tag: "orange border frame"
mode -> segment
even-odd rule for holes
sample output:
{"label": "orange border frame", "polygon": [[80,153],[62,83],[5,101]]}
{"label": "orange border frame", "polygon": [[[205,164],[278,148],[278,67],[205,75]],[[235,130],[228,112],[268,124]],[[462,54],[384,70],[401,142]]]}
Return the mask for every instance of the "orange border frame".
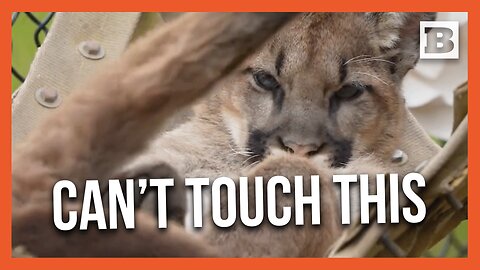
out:
{"label": "orange border frame", "polygon": [[[480,184],[476,179],[480,177],[480,172],[475,165],[479,165],[480,153],[472,149],[480,149],[479,118],[480,105],[473,103],[480,100],[479,84],[480,58],[480,0],[458,0],[451,2],[436,0],[389,0],[367,0],[357,1],[353,0],[317,1],[299,0],[295,1],[279,0],[253,0],[231,1],[214,0],[192,1],[185,0],[165,1],[156,1],[140,0],[124,2],[118,1],[112,5],[110,1],[88,0],[77,1],[59,0],[3,0],[0,4],[0,53],[2,61],[0,82],[2,87],[0,102],[0,118],[3,131],[0,135],[1,140],[1,178],[3,182],[0,192],[0,235],[1,239],[0,250],[0,269],[82,269],[110,268],[121,269],[190,267],[188,268],[206,267],[213,269],[243,269],[253,266],[260,268],[288,269],[303,268],[308,269],[333,268],[405,269],[411,268],[434,269],[472,269],[480,267],[479,245],[480,241],[479,221],[480,207],[480,196],[475,196],[475,192],[480,191]],[[269,258],[237,259],[229,258],[213,259],[205,258],[199,259],[187,258],[183,259],[161,258],[82,259],[38,258],[11,258],[11,98],[10,94],[11,70],[11,11],[58,11],[237,11],[341,11],[346,12],[367,11],[469,11],[469,68],[469,105],[470,109],[469,152],[470,173],[469,182],[469,214],[468,239],[469,251],[468,258],[410,258],[404,259],[390,258],[330,259],[324,258],[312,259]]]}

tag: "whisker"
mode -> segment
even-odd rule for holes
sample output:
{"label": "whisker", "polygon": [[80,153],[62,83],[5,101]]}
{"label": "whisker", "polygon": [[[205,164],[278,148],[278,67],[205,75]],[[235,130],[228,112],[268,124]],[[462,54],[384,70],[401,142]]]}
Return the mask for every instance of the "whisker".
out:
{"label": "whisker", "polygon": [[354,57],[353,57],[346,61],[343,65],[344,66],[348,64],[350,62],[357,59],[364,57],[369,57],[372,55],[359,55]]}
{"label": "whisker", "polygon": [[241,166],[242,166],[250,160],[254,158],[256,158],[260,156],[261,155],[256,154],[256,155],[251,156],[242,162]]}
{"label": "whisker", "polygon": [[365,59],[359,59],[351,61],[351,63],[364,62],[364,61],[367,62],[376,61],[388,63],[394,65],[395,65],[397,64],[391,61],[379,58],[367,58]]}
{"label": "whisker", "polygon": [[229,156],[232,155],[236,154],[237,155],[245,156],[249,156],[253,153],[249,151],[242,151],[242,149],[236,150],[233,148],[231,143],[229,143],[229,147],[232,152]]}
{"label": "whisker", "polygon": [[250,164],[243,169],[250,169],[259,163],[260,163],[260,160],[259,160],[257,161],[256,161]]}
{"label": "whisker", "polygon": [[368,73],[360,72],[352,72],[358,74],[365,75],[369,76],[379,81],[388,86],[389,84],[383,80],[376,76]]}

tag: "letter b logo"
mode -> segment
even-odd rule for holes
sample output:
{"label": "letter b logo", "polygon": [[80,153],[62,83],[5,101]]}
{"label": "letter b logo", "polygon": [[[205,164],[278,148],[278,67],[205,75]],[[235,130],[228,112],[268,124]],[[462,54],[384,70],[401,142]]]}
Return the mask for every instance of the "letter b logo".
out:
{"label": "letter b logo", "polygon": [[459,59],[459,48],[458,43],[459,39],[458,35],[459,31],[459,23],[456,21],[420,21],[420,59]]}

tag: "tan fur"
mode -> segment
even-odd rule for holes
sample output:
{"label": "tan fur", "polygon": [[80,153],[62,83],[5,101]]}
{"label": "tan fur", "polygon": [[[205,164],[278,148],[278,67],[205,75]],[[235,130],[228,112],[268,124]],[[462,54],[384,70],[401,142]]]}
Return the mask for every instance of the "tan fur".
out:
{"label": "tan fur", "polygon": [[[273,140],[269,141],[265,159],[255,166],[248,145],[248,138],[255,129],[268,131],[280,126],[283,132],[278,135],[292,138],[302,145],[316,140],[326,141],[325,135],[314,128],[330,131],[331,136],[352,142],[352,162],[344,168],[333,169],[328,165],[334,147],[329,145],[312,159],[317,165],[303,164],[317,174],[324,175],[324,194],[329,194],[333,189],[330,177],[333,173],[388,173],[388,169],[379,161],[388,161],[397,145],[397,139],[403,128],[405,106],[400,88],[401,76],[391,72],[393,64],[400,71],[412,64],[402,62],[403,56],[417,53],[402,49],[404,37],[398,29],[411,18],[413,24],[418,23],[415,16],[407,14],[382,14],[381,25],[377,25],[368,14],[306,14],[288,25],[257,53],[244,62],[241,69],[227,83],[220,85],[214,94],[196,107],[196,115],[191,121],[160,137],[149,146],[151,150],[128,165],[126,170],[142,164],[153,164],[164,161],[174,165],[188,177],[208,176],[211,180],[221,176],[230,176],[235,180],[241,175],[262,175],[264,163],[278,170],[277,175],[290,174],[285,169],[302,162],[296,159],[277,158],[277,149],[282,148]],[[324,207],[328,209],[322,215],[332,218],[318,232],[318,236],[293,226],[281,229],[269,227],[268,223],[257,230],[247,229],[240,225],[227,229],[218,230],[214,227],[201,231],[212,244],[222,251],[222,256],[272,256],[283,257],[322,256],[337,237],[340,231],[337,198],[332,201],[326,201]],[[285,51],[285,61],[281,76],[275,76],[284,87],[286,92],[282,111],[275,111],[271,93],[258,88],[249,73],[244,71],[249,67],[261,68],[275,74],[275,60],[280,50]],[[334,118],[328,113],[329,99],[342,85],[351,81],[359,81],[374,88],[374,94],[365,93],[357,100],[343,104]],[[396,33],[389,44],[391,50],[378,44],[384,44],[385,35],[379,33],[379,29]],[[340,82],[339,67],[343,61],[347,62],[347,76],[344,82]],[[352,189],[352,201],[359,206],[357,193]],[[358,208],[354,208],[354,220],[358,219]],[[393,55],[400,59],[397,63],[391,61]],[[361,55],[370,55],[365,58],[355,58]],[[316,249],[311,249],[310,239]]]}
{"label": "tan fur", "polygon": [[[295,225],[293,210],[291,221],[284,227],[276,227],[265,221],[258,228],[249,228],[238,224],[228,228],[208,227],[204,234],[211,244],[223,251],[221,256],[235,257],[323,257],[330,246],[336,239],[341,231],[338,221],[337,201],[335,197],[335,191],[328,174],[320,174],[321,204],[321,225],[311,225],[311,211],[307,207],[304,214],[305,226],[299,226]],[[267,180],[274,176],[281,175],[289,179],[292,190],[291,194],[276,193],[276,208],[279,213],[283,207],[295,208],[294,198],[292,194],[295,186],[293,181],[295,176],[303,176],[305,194],[310,193],[310,176],[322,173],[311,161],[305,158],[285,153],[280,153],[266,159],[248,173],[249,181],[249,195],[254,194],[254,176],[263,176],[265,187]],[[253,198],[249,204],[251,212],[253,209]],[[227,209],[224,200],[222,209]]]}
{"label": "tan fur", "polygon": [[[55,234],[50,212],[52,187],[60,178],[75,181],[80,195],[85,179],[107,179],[111,177],[113,169],[130,156],[143,148],[148,140],[172,112],[206,93],[221,77],[226,75],[248,54],[259,45],[294,14],[276,13],[223,13],[211,14],[199,13],[185,16],[165,27],[151,33],[131,46],[119,61],[109,64],[85,86],[74,93],[62,107],[39,125],[38,129],[32,132],[23,144],[16,147],[13,152],[12,172],[13,190],[13,246],[22,245],[28,250],[46,256],[135,256],[139,255],[172,256],[172,251],[180,252],[177,256],[206,256],[214,253],[207,250],[197,249],[190,237],[173,228],[171,232],[154,236],[153,216],[143,214],[137,226],[144,228],[133,234],[123,233],[114,234],[111,242],[102,242],[102,251],[90,248],[87,244],[103,233],[90,232],[83,239],[73,235],[72,242],[80,244],[74,248],[59,236],[66,234]],[[135,234],[139,235],[138,245],[127,244]],[[162,241],[148,246],[141,238]]]}
{"label": "tan fur", "polygon": [[[373,160],[388,158],[396,147],[398,135],[401,131],[405,108],[400,88],[402,76],[415,64],[417,52],[412,49],[412,37],[419,17],[403,13],[401,21],[384,13],[381,20],[370,14],[354,13],[329,13],[324,14],[304,14],[290,23],[260,50],[247,59],[227,80],[217,86],[214,92],[197,106],[194,117],[189,121],[149,142],[147,151],[129,162],[122,168],[117,167],[127,156],[147,144],[147,140],[175,107],[186,104],[200,96],[200,91],[227,72],[240,55],[237,51],[246,46],[247,39],[212,42],[223,30],[207,32],[231,17],[225,15],[213,20],[206,17],[180,19],[162,34],[153,35],[132,48],[114,69],[106,71],[92,83],[86,97],[79,95],[72,97],[63,109],[36,131],[22,148],[15,151],[14,168],[14,212],[22,212],[18,208],[39,201],[48,201],[47,194],[55,180],[72,177],[80,185],[85,178],[108,178],[115,168],[119,176],[141,167],[146,169],[166,162],[187,177],[210,177],[229,176],[235,179],[243,175],[320,175],[322,191],[322,224],[319,228],[313,226],[276,228],[266,225],[249,231],[240,225],[224,230],[208,227],[200,232],[205,245],[213,247],[219,256],[322,257],[341,232],[336,194],[330,176],[337,170],[355,171],[358,167],[347,164],[371,155]],[[248,69],[261,69],[274,75],[281,85],[285,93],[281,109],[272,98],[272,93],[259,88]],[[374,89],[349,102],[344,102],[332,113],[331,97],[344,85],[354,82],[370,86]],[[278,143],[279,138],[298,146],[319,146],[312,159],[276,153],[286,147]],[[255,131],[270,133],[265,143],[265,153],[257,161],[249,144]],[[198,40],[174,34],[185,27],[190,34],[199,31],[209,33],[205,39]],[[338,153],[349,152],[346,159],[336,165],[347,166],[342,169],[330,168]],[[282,72],[278,75],[275,66],[280,50],[285,54]],[[183,53],[192,50],[199,53],[186,56],[174,54],[177,50]],[[188,242],[167,240],[182,249]],[[341,65],[345,65],[346,77],[341,81]],[[126,248],[118,253],[142,254]],[[390,41],[384,31],[395,31]],[[288,205],[292,203],[287,197],[279,205]],[[185,44],[183,51],[176,48],[178,43]],[[179,256],[203,255],[185,252]],[[33,242],[14,241],[27,246]],[[254,23],[253,31],[260,31],[258,25]],[[151,246],[137,247],[147,251]],[[14,217],[14,225],[22,220]],[[172,254],[166,251],[153,255]],[[244,35],[253,38],[250,31]]]}

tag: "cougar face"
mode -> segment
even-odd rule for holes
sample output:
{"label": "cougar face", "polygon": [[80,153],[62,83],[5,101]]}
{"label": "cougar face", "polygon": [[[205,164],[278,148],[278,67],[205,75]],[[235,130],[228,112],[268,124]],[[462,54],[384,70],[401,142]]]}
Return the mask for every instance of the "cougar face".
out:
{"label": "cougar face", "polygon": [[316,13],[302,15],[283,29],[261,50],[247,61],[238,75],[227,85],[231,90],[221,95],[222,115],[236,145],[251,155],[250,161],[260,160],[274,148],[278,148],[305,156],[325,155],[333,166],[343,166],[354,157],[374,152],[389,156],[395,148],[395,139],[401,131],[405,108],[400,88],[401,80],[407,71],[414,66],[418,57],[418,21],[431,15],[424,13],[391,14],[387,13],[372,14],[360,13]]}

